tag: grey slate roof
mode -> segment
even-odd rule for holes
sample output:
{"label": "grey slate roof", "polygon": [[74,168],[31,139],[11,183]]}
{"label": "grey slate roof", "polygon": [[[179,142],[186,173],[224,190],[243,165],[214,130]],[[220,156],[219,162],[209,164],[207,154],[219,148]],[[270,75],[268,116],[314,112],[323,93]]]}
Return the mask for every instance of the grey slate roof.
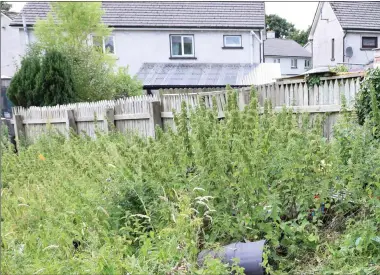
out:
{"label": "grey slate roof", "polygon": [[346,2],[330,2],[331,6],[335,13],[343,29],[361,29],[376,30],[380,30],[380,2],[353,2],[350,1]]}
{"label": "grey slate roof", "polygon": [[17,17],[19,13],[10,11],[6,11],[2,10],[1,13],[5,15],[11,19],[13,19]]}
{"label": "grey slate roof", "polygon": [[[106,25],[114,27],[156,27],[167,28],[171,27],[186,28],[192,27],[197,28],[244,28],[249,29],[265,27],[265,19],[264,2],[245,1],[231,2],[220,1],[216,2],[212,1],[155,1],[132,1],[130,2],[102,2],[102,6],[105,11],[103,17],[103,21]],[[23,9],[25,16],[27,25],[33,25],[38,17],[42,19],[46,17],[47,12],[51,9],[48,2],[27,2]],[[15,18],[11,25],[16,26],[22,25],[22,20],[21,15]]]}
{"label": "grey slate roof", "polygon": [[264,41],[264,56],[276,56],[297,57],[311,57],[311,53],[299,44],[293,40],[284,39],[280,39],[274,38],[276,39],[268,39]]}
{"label": "grey slate roof", "polygon": [[249,64],[212,63],[144,63],[137,74],[137,78],[142,81],[144,86],[173,86],[177,87],[186,86],[197,86],[201,87],[210,86],[224,86],[228,84],[233,85],[249,85],[247,82],[247,76],[258,64],[251,65]]}

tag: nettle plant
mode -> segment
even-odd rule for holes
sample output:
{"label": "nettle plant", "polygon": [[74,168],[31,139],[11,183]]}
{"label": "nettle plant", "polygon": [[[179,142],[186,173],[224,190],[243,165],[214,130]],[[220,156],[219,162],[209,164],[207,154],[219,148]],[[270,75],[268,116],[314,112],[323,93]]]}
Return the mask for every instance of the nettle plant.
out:
{"label": "nettle plant", "polygon": [[281,112],[275,114],[269,101],[259,108],[256,93],[252,88],[250,104],[241,112],[237,105],[237,92],[229,88],[224,120],[218,119],[216,107],[207,110],[203,104],[192,110],[183,103],[181,112],[175,115],[176,130],[157,130],[157,139],[145,139],[129,134],[114,133],[109,135],[98,134],[96,140],[72,135],[69,140],[51,133],[34,144],[19,151],[18,156],[10,151],[2,151],[2,200],[2,270],[4,274],[194,274],[243,274],[237,263],[231,267],[219,259],[207,259],[205,265],[197,266],[197,254],[204,249],[217,249],[233,242],[267,240],[263,262],[267,274],[346,274],[353,271],[375,274],[379,269],[379,220],[380,144],[374,137],[371,124],[358,125],[348,111],[344,111],[330,141],[323,137],[323,117],[298,114],[284,108]]}

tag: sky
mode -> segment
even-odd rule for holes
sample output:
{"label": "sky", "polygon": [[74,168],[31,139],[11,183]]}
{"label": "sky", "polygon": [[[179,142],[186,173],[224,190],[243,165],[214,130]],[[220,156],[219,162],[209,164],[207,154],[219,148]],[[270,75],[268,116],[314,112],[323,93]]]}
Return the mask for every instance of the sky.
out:
{"label": "sky", "polygon": [[[318,2],[289,2],[284,1],[280,2],[265,2],[266,14],[276,14],[284,18],[289,22],[293,23],[297,29],[306,30],[312,23],[313,18],[318,4]],[[22,8],[25,2],[7,2],[12,4],[12,10],[19,12]]]}

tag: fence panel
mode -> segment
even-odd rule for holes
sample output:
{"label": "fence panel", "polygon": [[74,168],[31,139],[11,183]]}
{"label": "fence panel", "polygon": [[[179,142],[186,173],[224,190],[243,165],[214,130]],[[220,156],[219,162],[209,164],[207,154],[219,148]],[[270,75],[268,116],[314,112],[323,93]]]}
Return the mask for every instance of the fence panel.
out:
{"label": "fence panel", "polygon": [[[49,107],[31,107],[27,109],[20,107],[13,107],[13,121],[16,137],[24,136],[33,142],[48,129],[47,124],[62,133],[67,135],[70,128],[78,133],[96,137],[96,131],[107,132],[115,128],[123,132],[128,131],[135,132],[145,137],[154,137],[157,124],[165,130],[169,128],[175,129],[174,118],[174,112],[180,112],[182,101],[186,102],[187,109],[191,110],[199,106],[200,102],[204,102],[206,108],[212,108],[214,97],[219,118],[224,118],[228,98],[226,90],[212,91],[208,89],[170,89],[167,94],[165,90],[161,90],[159,95],[134,97],[115,100],[86,103],[80,103]],[[341,94],[346,97],[349,109],[353,107],[354,101],[360,87],[361,74],[348,76],[322,77],[319,85],[308,86],[304,80],[291,80],[256,86],[258,97],[259,106],[263,107],[266,99],[271,100],[275,112],[280,111],[283,106],[292,107],[294,112],[323,113],[332,113],[325,124],[325,133],[330,137],[332,126],[335,122],[341,106]],[[237,89],[239,110],[242,110],[250,101],[250,87]]]}

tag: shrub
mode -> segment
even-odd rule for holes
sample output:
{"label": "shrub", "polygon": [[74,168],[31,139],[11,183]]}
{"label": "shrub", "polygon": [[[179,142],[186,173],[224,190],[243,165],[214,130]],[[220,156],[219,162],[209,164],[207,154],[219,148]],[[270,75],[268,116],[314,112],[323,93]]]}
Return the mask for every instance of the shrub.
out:
{"label": "shrub", "polygon": [[359,92],[357,96],[355,106],[359,124],[362,125],[365,123],[366,119],[372,120],[373,124],[377,126],[380,131],[380,118],[379,114],[380,106],[380,69],[378,68],[376,69],[370,69],[368,70],[364,79],[361,84]]}
{"label": "shrub", "polygon": [[12,79],[9,87],[7,91],[7,95],[9,99],[14,105],[19,106],[25,107],[34,106],[40,106],[40,101],[37,80],[40,76],[41,65],[40,61],[40,57],[38,53],[34,52],[28,52],[27,56],[24,56],[21,62],[21,66]]}
{"label": "shrub", "polygon": [[74,89],[73,77],[72,73],[71,66],[66,57],[61,53],[55,50],[46,52],[42,60],[42,63],[40,75],[38,79],[38,86],[40,106],[51,106],[65,104],[75,102],[76,97],[76,93]]}
{"label": "shrub", "polygon": [[267,101],[262,114],[253,92],[251,104],[242,112],[238,110],[236,93],[229,91],[225,120],[218,121],[216,110],[207,110],[203,105],[189,112],[184,104],[181,113],[175,115],[177,130],[157,131],[157,140],[116,133],[109,135],[98,134],[94,140],[72,136],[68,141],[59,136],[48,135],[33,145],[20,151],[19,155],[3,152],[2,178],[4,186],[2,193],[2,273],[7,274],[165,274],[229,274],[232,269],[217,259],[210,259],[204,267],[197,267],[197,254],[204,249],[213,249],[232,242],[267,239],[264,264],[268,274],[346,274],[351,273],[378,274],[380,260],[379,241],[380,211],[380,144],[372,135],[370,124],[359,125],[346,113],[335,128],[333,139],[329,143],[322,135],[322,119],[293,113],[285,109],[276,115]]}
{"label": "shrub", "polygon": [[37,49],[32,49],[23,59],[21,63],[21,68],[17,71],[10,84],[7,94],[10,99],[15,105],[24,107],[37,106],[48,106],[60,104],[65,104],[75,102],[77,97],[73,81],[73,77],[71,67],[66,57],[61,53],[55,50],[50,50],[41,55]]}

